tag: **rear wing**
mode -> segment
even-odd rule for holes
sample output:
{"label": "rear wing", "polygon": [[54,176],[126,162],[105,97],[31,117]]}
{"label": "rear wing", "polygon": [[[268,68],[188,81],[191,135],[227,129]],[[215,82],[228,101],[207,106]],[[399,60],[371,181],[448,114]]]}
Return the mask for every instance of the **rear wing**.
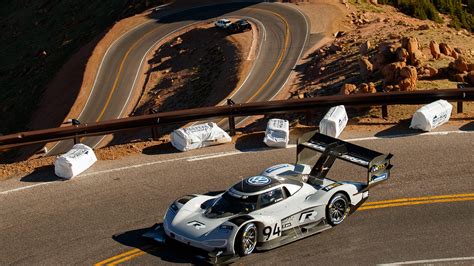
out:
{"label": "rear wing", "polygon": [[341,159],[350,163],[361,166],[366,168],[368,172],[367,179],[367,187],[372,187],[381,182],[388,179],[390,175],[390,169],[394,166],[390,164],[390,159],[394,156],[391,154],[385,154],[372,150],[325,135],[312,132],[305,135],[298,140],[297,151],[297,163],[305,160],[303,151],[307,149],[321,153],[321,155],[315,164],[310,174],[310,178],[325,178],[336,159]]}

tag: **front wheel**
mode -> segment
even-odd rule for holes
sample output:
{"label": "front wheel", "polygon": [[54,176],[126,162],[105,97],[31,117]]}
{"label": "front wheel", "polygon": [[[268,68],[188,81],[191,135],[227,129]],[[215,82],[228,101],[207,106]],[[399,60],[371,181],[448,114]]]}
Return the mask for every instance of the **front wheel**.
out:
{"label": "front wheel", "polygon": [[349,202],[349,200],[346,195],[345,195],[341,193],[336,193],[330,200],[328,203],[326,210],[326,215],[328,223],[333,226],[340,224],[343,222],[349,213],[350,209]]}
{"label": "front wheel", "polygon": [[257,237],[258,231],[256,225],[253,223],[248,223],[240,230],[236,238],[235,247],[237,254],[242,257],[251,254],[254,250],[257,244]]}

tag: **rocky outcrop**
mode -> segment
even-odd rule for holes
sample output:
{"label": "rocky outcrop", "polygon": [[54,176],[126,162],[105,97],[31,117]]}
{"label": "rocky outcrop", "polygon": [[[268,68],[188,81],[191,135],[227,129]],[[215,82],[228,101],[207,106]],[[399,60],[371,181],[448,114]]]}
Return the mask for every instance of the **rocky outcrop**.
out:
{"label": "rocky outcrop", "polygon": [[435,41],[431,41],[430,43],[430,47],[431,53],[434,59],[440,59],[441,55],[440,47],[438,43]]}
{"label": "rocky outcrop", "polygon": [[420,69],[418,73],[421,77],[432,78],[438,75],[438,69],[435,68],[431,66],[425,66],[421,68]]}

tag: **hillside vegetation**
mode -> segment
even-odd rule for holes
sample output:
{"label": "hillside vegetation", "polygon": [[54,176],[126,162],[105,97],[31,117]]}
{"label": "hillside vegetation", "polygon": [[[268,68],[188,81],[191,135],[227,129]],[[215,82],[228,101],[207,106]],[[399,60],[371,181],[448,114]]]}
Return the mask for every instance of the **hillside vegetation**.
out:
{"label": "hillside vegetation", "polygon": [[442,18],[439,16],[439,12],[450,16],[451,20],[450,25],[451,26],[457,29],[464,28],[474,33],[474,0],[379,0],[379,3],[384,4],[389,4],[395,6],[403,12],[411,16],[421,19],[429,19],[438,22],[442,22]]}
{"label": "hillside vegetation", "polygon": [[[0,122],[0,133],[5,134],[24,130],[47,84],[69,58],[83,46],[102,33],[116,21],[143,11],[149,7],[161,4],[162,0],[113,0],[91,1],[61,0],[19,0],[11,1],[1,0],[0,15]],[[66,89],[63,93],[69,93]]]}

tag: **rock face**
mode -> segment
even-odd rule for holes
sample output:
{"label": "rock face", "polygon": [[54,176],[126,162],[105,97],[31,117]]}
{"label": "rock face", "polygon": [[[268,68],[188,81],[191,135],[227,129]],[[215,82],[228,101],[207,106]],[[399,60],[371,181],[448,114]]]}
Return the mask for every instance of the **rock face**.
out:
{"label": "rock face", "polygon": [[439,44],[435,41],[431,41],[430,43],[430,47],[431,53],[434,59],[439,59],[441,57],[441,53]]}
{"label": "rock face", "polygon": [[373,65],[366,57],[362,57],[359,61],[360,74],[364,79],[368,78],[373,71],[374,70]]}
{"label": "rock face", "polygon": [[344,85],[341,89],[340,94],[345,95],[347,95],[355,93],[357,88],[356,85],[347,83],[348,84],[344,84]]}
{"label": "rock face", "polygon": [[452,56],[453,49],[452,48],[452,47],[445,43],[440,43],[440,45],[439,45],[441,53],[447,56]]}
{"label": "rock face", "polygon": [[360,55],[364,56],[368,54],[369,51],[372,47],[370,41],[367,41],[362,44],[361,45],[359,49]]}
{"label": "rock face", "polygon": [[435,68],[430,66],[426,66],[422,68],[423,72],[423,76],[430,78],[434,77],[438,74],[438,70]]}

